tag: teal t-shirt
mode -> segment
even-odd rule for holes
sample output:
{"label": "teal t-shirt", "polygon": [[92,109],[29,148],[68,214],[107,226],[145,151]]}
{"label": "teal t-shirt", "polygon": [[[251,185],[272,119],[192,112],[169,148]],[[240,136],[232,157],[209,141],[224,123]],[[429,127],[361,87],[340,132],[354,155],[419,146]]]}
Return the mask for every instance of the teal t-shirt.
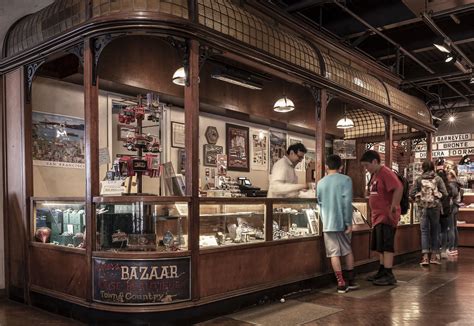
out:
{"label": "teal t-shirt", "polygon": [[317,197],[320,208],[323,227],[323,232],[331,232],[344,231],[346,227],[352,225],[352,213],[353,215],[352,202],[353,196],[352,181],[350,177],[339,173],[327,175],[318,182],[317,189]]}

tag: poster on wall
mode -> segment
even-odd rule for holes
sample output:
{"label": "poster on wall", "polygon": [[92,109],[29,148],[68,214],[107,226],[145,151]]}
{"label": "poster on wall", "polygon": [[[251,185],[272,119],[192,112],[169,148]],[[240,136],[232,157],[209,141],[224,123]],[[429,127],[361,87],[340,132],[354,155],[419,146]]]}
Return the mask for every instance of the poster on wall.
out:
{"label": "poster on wall", "polygon": [[227,174],[227,155],[225,154],[217,154],[217,166],[218,176],[226,176]]}
{"label": "poster on wall", "polygon": [[216,145],[212,144],[206,144],[204,145],[203,146],[203,165],[206,166],[211,166],[216,167],[217,165],[217,155],[223,153],[223,147],[221,146]]}
{"label": "poster on wall", "polygon": [[250,168],[249,155],[249,128],[237,125],[230,124],[226,124],[226,143],[227,165],[228,170],[238,171],[249,172]]}
{"label": "poster on wall", "polygon": [[85,169],[84,143],[84,120],[80,118],[48,113],[33,111],[32,118],[32,149],[33,165],[42,166]]}
{"label": "poster on wall", "polygon": [[287,137],[286,133],[270,130],[270,173],[273,166],[276,161],[277,161],[286,154],[287,146]]}
{"label": "poster on wall", "polygon": [[313,149],[307,149],[307,153],[305,154],[304,163],[305,166],[305,170],[309,168],[309,166],[313,163],[315,163],[315,150]]}
{"label": "poster on wall", "polygon": [[334,148],[334,154],[340,155],[339,156],[343,159],[356,159],[356,141],[354,140],[343,140],[337,139],[339,140],[334,140],[333,144]]}
{"label": "poster on wall", "polygon": [[251,170],[259,170],[266,171],[268,168],[268,133],[263,131],[251,131]]}
{"label": "poster on wall", "polygon": [[[294,145],[292,144],[302,143],[302,139],[297,138],[290,136],[288,136],[288,146]],[[304,171],[304,162],[302,161],[295,166],[295,171],[300,171],[298,172]]]}

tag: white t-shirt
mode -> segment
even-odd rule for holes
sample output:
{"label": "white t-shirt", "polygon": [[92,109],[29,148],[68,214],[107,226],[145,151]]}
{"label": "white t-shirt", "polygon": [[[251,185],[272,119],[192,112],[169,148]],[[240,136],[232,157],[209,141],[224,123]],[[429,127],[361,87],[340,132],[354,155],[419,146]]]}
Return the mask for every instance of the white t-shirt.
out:
{"label": "white t-shirt", "polygon": [[298,184],[298,180],[293,164],[286,155],[280,159],[273,165],[272,172],[270,176],[269,187],[267,197],[293,198],[298,197],[299,191],[305,185]]}

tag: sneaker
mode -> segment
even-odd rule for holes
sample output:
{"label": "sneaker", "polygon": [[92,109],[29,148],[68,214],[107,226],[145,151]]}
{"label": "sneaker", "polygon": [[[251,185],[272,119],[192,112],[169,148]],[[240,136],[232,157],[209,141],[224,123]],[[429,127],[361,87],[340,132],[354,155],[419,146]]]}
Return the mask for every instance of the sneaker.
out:
{"label": "sneaker", "polygon": [[421,266],[429,266],[429,261],[427,257],[423,257],[420,263]]}
{"label": "sneaker", "polygon": [[368,281],[373,282],[373,281],[382,277],[385,275],[385,272],[379,270],[377,273],[370,275],[365,279]]}
{"label": "sneaker", "polygon": [[375,280],[373,282],[374,285],[383,286],[394,285],[398,282],[393,274],[387,274],[382,277]]}
{"label": "sneaker", "polygon": [[343,284],[345,285],[338,285],[337,288],[337,292],[342,294],[343,293],[347,293],[349,290],[349,288],[347,284]]}
{"label": "sneaker", "polygon": [[447,252],[447,255],[453,256],[458,255],[458,251],[456,249],[450,250],[449,249],[445,252]]}
{"label": "sneaker", "polygon": [[438,254],[435,255],[435,256],[431,258],[429,263],[432,264],[440,265],[441,263],[440,259],[440,255]]}
{"label": "sneaker", "polygon": [[348,284],[348,289],[351,290],[355,290],[360,288],[360,285],[353,280],[351,281],[349,281]]}
{"label": "sneaker", "polygon": [[446,250],[446,252],[441,252],[441,259],[447,259],[448,255],[447,251],[449,250]]}

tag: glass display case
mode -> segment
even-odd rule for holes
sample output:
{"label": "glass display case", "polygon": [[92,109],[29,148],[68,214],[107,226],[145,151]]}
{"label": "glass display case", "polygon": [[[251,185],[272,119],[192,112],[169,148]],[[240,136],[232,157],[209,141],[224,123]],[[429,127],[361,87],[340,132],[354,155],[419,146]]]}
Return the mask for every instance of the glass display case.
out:
{"label": "glass display case", "polygon": [[133,252],[148,251],[161,252],[182,251],[188,249],[188,221],[188,202],[150,202],[136,201],[138,202],[118,203],[98,203],[96,207],[97,234],[96,237],[96,250],[101,251],[108,251]]}
{"label": "glass display case", "polygon": [[422,214],[423,210],[423,209],[419,207],[416,203],[412,203],[411,208],[412,206],[413,214],[413,224],[420,224]]}
{"label": "glass display case", "polygon": [[302,237],[315,236],[320,234],[320,215],[318,206],[314,200],[298,203],[291,203],[275,202],[272,207],[273,223],[273,240],[288,239]]}
{"label": "glass display case", "polygon": [[264,202],[236,203],[210,202],[200,204],[200,235],[199,242],[201,248],[234,245],[240,245],[265,241],[265,218],[266,206]]}
{"label": "glass display case", "polygon": [[411,219],[413,207],[414,204],[411,204],[410,202],[408,210],[406,214],[402,214],[400,218],[399,225],[406,225],[411,224]]}
{"label": "glass display case", "polygon": [[352,207],[353,205],[353,224],[356,225],[368,225],[368,217],[369,219],[368,212],[368,206],[367,202],[353,202]]}
{"label": "glass display case", "polygon": [[32,198],[32,215],[34,219],[34,224],[33,235],[34,241],[42,243],[47,243],[60,246],[76,248],[84,248],[85,230],[86,225],[85,204],[84,200],[66,199],[60,199],[48,198],[42,199]]}

